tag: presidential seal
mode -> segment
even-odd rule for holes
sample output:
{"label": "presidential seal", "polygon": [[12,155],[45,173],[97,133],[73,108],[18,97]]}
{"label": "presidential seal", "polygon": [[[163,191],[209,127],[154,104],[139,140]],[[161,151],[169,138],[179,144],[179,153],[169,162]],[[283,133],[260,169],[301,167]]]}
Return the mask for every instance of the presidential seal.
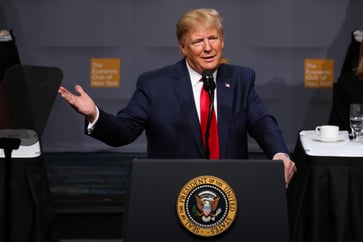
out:
{"label": "presidential seal", "polygon": [[176,207],[179,220],[188,231],[199,236],[208,237],[215,236],[224,232],[230,227],[236,217],[237,209],[237,202],[235,194],[232,188],[223,180],[217,177],[205,175],[193,178],[183,186],[178,196]]}

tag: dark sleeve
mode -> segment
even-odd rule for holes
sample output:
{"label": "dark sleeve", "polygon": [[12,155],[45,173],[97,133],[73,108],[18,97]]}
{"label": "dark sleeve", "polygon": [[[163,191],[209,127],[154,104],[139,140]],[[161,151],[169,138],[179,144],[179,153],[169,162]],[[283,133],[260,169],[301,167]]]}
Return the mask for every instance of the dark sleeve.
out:
{"label": "dark sleeve", "polygon": [[[344,73],[350,72],[354,72],[355,68],[358,66],[359,56],[360,46],[360,42],[357,42],[354,37],[353,32],[351,36],[351,41],[346,52],[345,58],[343,64],[341,71],[340,76],[344,75]],[[342,80],[340,77],[337,82],[342,81]]]}

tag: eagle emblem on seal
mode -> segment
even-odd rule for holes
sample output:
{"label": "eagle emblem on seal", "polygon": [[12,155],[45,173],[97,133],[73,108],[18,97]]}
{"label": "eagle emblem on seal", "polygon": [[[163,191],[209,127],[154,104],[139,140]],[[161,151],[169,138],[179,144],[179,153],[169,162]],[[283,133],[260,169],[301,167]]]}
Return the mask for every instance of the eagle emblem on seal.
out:
{"label": "eagle emblem on seal", "polygon": [[221,213],[221,208],[218,208],[220,197],[218,196],[214,193],[210,191],[204,191],[193,197],[195,197],[198,210],[196,216],[201,217],[201,219],[205,222],[214,221],[217,216]]}

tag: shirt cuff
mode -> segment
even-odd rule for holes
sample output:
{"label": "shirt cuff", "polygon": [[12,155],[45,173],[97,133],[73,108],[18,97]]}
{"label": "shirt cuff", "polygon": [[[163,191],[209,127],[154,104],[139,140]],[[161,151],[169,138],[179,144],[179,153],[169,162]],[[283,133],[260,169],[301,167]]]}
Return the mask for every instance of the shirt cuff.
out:
{"label": "shirt cuff", "polygon": [[285,153],[279,152],[280,153],[276,153],[273,157],[274,160],[277,156],[282,155],[283,155],[289,159],[290,159],[290,156],[289,155]]}
{"label": "shirt cuff", "polygon": [[91,123],[89,121],[87,128],[87,133],[88,135],[92,134],[92,133],[99,118],[99,110],[97,106],[96,107],[96,116],[95,120]]}

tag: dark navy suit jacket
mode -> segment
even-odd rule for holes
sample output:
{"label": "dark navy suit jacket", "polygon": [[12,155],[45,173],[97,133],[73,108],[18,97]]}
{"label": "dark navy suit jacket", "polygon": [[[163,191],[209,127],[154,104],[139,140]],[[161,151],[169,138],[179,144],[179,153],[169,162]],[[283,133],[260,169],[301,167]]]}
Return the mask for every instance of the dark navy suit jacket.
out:
{"label": "dark navy suit jacket", "polygon": [[[198,116],[195,106],[191,82],[184,59],[174,64],[142,74],[138,78],[136,90],[126,107],[119,111],[117,116],[107,113],[100,109],[100,115],[91,136],[113,146],[119,146],[131,143],[145,131],[147,139],[147,152],[148,158],[182,158],[191,159],[206,158],[203,149],[202,138]],[[222,64],[218,69],[216,81],[217,95],[218,127],[219,131],[220,159],[248,159],[248,134],[254,138],[270,159],[277,152],[288,152],[280,130],[275,119],[269,114],[255,90],[255,73],[251,68]]]}

